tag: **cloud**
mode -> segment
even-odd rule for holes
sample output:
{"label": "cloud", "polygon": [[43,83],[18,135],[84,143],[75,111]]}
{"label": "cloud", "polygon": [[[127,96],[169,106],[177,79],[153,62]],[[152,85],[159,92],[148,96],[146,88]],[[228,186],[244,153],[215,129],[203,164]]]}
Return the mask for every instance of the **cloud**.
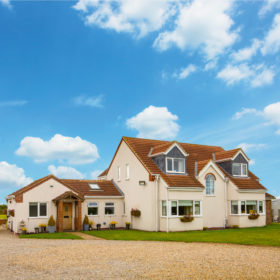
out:
{"label": "cloud", "polygon": [[262,7],[259,12],[259,16],[263,16],[267,13],[274,9],[274,8],[278,8],[280,7],[280,3],[279,0],[264,0],[265,3],[264,4]]}
{"label": "cloud", "polygon": [[22,187],[32,182],[34,180],[31,178],[26,176],[24,171],[23,169],[18,167],[14,164],[10,164],[6,161],[2,161],[1,163],[0,161],[0,188],[6,189],[12,187]]}
{"label": "cloud", "polygon": [[11,4],[9,3],[12,1],[8,0],[0,0],[0,3],[5,6],[9,8],[11,8]]}
{"label": "cloud", "polygon": [[262,42],[261,41],[257,39],[253,39],[252,45],[249,47],[241,49],[236,52],[232,53],[231,57],[234,61],[239,62],[249,60],[255,55],[257,54],[257,52],[260,48],[262,44]]}
{"label": "cloud", "polygon": [[139,0],[133,0],[135,1],[127,0],[109,1],[97,0],[79,0],[73,7],[75,10],[80,11],[86,24],[96,26],[103,29],[110,29],[119,32],[129,33],[138,38],[142,37],[151,32],[159,30],[175,12],[173,5],[178,1],[163,0],[161,1]]}
{"label": "cloud", "polygon": [[263,46],[261,50],[263,55],[270,54],[274,54],[279,51],[280,47],[280,14],[276,14],[274,18],[272,26],[268,33],[264,39],[264,41]]}
{"label": "cloud", "polygon": [[92,97],[79,96],[73,99],[74,104],[78,106],[83,106],[96,107],[100,108],[103,107],[103,103],[102,105],[103,99],[103,95],[98,95],[100,96]]}
{"label": "cloud", "polygon": [[178,117],[170,112],[168,110],[166,107],[156,107],[151,105],[135,116],[129,119],[127,119],[126,124],[129,129],[133,129],[138,130],[138,137],[148,138],[165,139],[173,139],[176,137],[179,130],[179,126],[176,122],[178,119]]}
{"label": "cloud", "polygon": [[11,107],[22,106],[28,103],[26,100],[16,100],[12,101],[6,101],[0,102],[0,107]]}
{"label": "cloud", "polygon": [[225,81],[227,85],[232,85],[238,83],[242,81],[249,83],[251,87],[258,87],[266,85],[272,84],[275,76],[275,71],[269,68],[263,64],[249,66],[248,64],[244,63],[243,64],[235,65],[229,64],[217,74],[217,78],[219,78]]}
{"label": "cloud", "polygon": [[239,32],[230,30],[234,23],[229,15],[235,2],[231,0],[195,0],[184,5],[180,5],[179,13],[178,17],[175,21],[175,28],[171,31],[164,31],[159,34],[154,43],[154,47],[161,51],[164,51],[175,45],[182,50],[187,50],[185,49],[193,50],[200,49],[209,60],[223,53],[227,47],[231,46],[236,40]]}
{"label": "cloud", "polygon": [[213,61],[209,61],[209,62],[205,64],[204,70],[206,71],[216,68],[217,64],[217,60],[211,60]]}
{"label": "cloud", "polygon": [[48,165],[48,171],[54,175],[60,178],[65,179],[84,179],[85,175],[80,172],[74,168],[66,166],[61,166],[55,167],[54,165],[50,165],[49,167]]}
{"label": "cloud", "polygon": [[82,139],[78,136],[74,138],[56,134],[51,139],[46,141],[38,137],[26,137],[21,140],[20,146],[16,152],[17,155],[30,157],[34,159],[35,162],[44,162],[52,160],[57,160],[61,162],[65,161],[70,164],[84,164],[91,163],[95,161],[99,158],[98,150],[95,144]]}
{"label": "cloud", "polygon": [[97,179],[98,175],[102,173],[102,171],[100,170],[95,170],[90,173],[90,178],[94,180]]}
{"label": "cloud", "polygon": [[250,165],[255,165],[256,163],[254,159],[251,159],[249,162]]}
{"label": "cloud", "polygon": [[246,143],[242,143],[238,145],[238,147],[243,149],[246,153],[247,152],[251,150],[258,150],[266,147],[266,144],[252,144]]}
{"label": "cloud", "polygon": [[188,77],[189,75],[197,70],[196,66],[192,64],[191,64],[186,67],[181,69],[179,73],[177,72],[174,73],[173,76],[174,77],[178,79],[184,79]]}
{"label": "cloud", "polygon": [[279,127],[279,129],[277,129],[275,133],[280,135],[280,102],[275,102],[277,103],[273,103],[267,106],[262,110],[258,110],[254,108],[241,108],[243,109],[239,112],[235,113],[235,116],[234,114],[233,119],[237,120],[249,114],[260,116],[265,120],[268,121],[267,125],[275,125]]}

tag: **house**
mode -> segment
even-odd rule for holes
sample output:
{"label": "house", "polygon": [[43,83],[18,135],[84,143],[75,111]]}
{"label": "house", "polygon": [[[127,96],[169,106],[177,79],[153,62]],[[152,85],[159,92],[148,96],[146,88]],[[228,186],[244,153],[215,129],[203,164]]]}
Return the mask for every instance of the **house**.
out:
{"label": "house", "polygon": [[273,197],[272,204],[272,211],[273,221],[280,222],[280,196],[276,197],[278,198]]}
{"label": "house", "polygon": [[[249,159],[242,149],[226,150],[218,146],[212,146],[146,139],[123,137],[120,142],[111,162],[108,168],[99,176],[98,180],[71,180],[59,179],[51,175],[38,180],[10,195],[6,198],[8,203],[8,212],[14,214],[9,216],[8,223],[11,229],[18,233],[19,223],[23,219],[31,233],[39,223],[46,223],[51,214],[55,217],[57,225],[57,231],[70,230],[81,230],[83,217],[87,215],[95,224],[99,223],[106,229],[111,221],[116,221],[118,227],[124,227],[126,222],[131,222],[132,228],[141,230],[154,231],[175,231],[200,230],[205,227],[212,228],[222,228],[235,225],[242,227],[264,226],[266,222],[266,189],[260,182],[259,178],[249,171]],[[189,222],[184,222],[180,219],[184,216],[193,217]],[[258,214],[256,219],[250,219],[252,212]],[[137,212],[138,215],[131,215]]]}

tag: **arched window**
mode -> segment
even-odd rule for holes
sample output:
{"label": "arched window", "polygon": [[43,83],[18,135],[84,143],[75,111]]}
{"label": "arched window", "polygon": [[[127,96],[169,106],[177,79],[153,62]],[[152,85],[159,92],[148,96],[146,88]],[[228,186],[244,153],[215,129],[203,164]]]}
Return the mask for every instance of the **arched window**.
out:
{"label": "arched window", "polygon": [[209,174],[208,176],[207,174],[206,181],[206,195],[214,195],[214,183],[215,179],[213,175]]}

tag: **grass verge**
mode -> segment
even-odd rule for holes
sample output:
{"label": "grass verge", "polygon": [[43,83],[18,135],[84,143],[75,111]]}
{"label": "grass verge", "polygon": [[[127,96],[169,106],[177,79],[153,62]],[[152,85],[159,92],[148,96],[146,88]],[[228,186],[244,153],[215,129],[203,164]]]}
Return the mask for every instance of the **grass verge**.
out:
{"label": "grass verge", "polygon": [[133,230],[105,230],[84,232],[84,233],[109,240],[120,240],[163,241],[190,242],[200,242],[223,243],[227,243],[247,245],[277,246],[280,246],[280,224],[273,224],[263,227],[232,229],[200,231],[176,232],[164,233],[166,232],[152,232]]}
{"label": "grass verge", "polygon": [[20,238],[43,239],[83,239],[79,236],[75,235],[71,233],[65,232],[60,232],[58,233],[47,233],[33,234],[19,235]]}

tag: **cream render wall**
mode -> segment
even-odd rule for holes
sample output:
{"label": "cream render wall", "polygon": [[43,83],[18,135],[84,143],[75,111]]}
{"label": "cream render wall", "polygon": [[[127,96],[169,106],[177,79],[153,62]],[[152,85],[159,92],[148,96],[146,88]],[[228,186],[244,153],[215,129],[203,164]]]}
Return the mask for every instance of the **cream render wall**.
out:
{"label": "cream render wall", "polygon": [[[125,200],[125,212],[124,221],[132,222],[131,223],[132,228],[142,230],[155,231],[156,227],[155,218],[155,194],[156,188],[155,182],[149,181],[149,173],[144,167],[124,141],[122,142],[109,170],[108,169],[107,179],[109,180],[113,179],[121,190],[124,192]],[[141,217],[131,217],[130,212],[132,208],[138,208],[141,212]],[[130,174],[130,178],[126,180],[126,164],[129,164]],[[121,167],[121,177],[118,182],[118,167]],[[146,185],[144,186],[140,186],[138,181],[145,181]]]}

